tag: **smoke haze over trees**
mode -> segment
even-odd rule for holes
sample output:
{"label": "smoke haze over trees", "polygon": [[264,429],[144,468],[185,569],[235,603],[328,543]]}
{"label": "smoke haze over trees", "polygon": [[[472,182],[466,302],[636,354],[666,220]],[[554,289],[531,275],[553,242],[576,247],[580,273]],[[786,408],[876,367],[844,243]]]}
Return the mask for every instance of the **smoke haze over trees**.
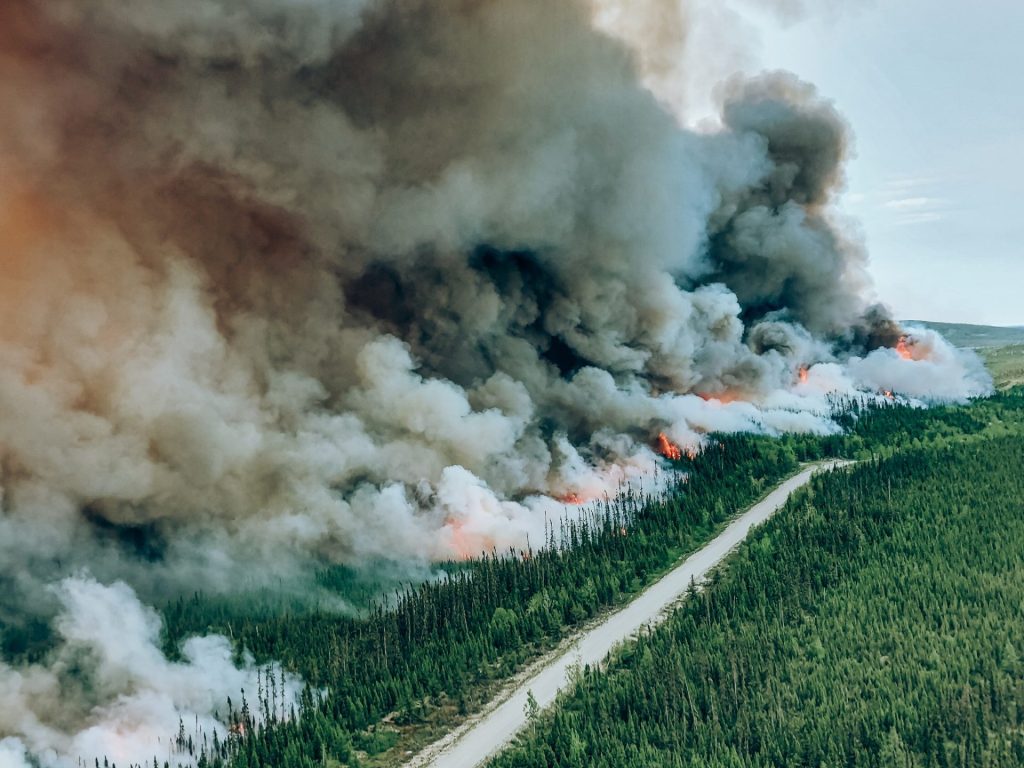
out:
{"label": "smoke haze over trees", "polygon": [[828,208],[849,150],[849,126],[814,87],[782,72],[722,84],[721,126],[709,131],[686,129],[663,97],[678,74],[674,57],[687,43],[688,18],[658,0],[645,0],[633,15],[611,0],[214,0],[179,5],[152,0],[6,0],[0,11],[0,311],[0,622],[19,625],[64,614],[73,583],[127,591],[147,602],[197,588],[231,593],[241,582],[290,583],[322,561],[358,565],[384,557],[417,566],[545,539],[544,519],[568,515],[565,502],[597,500],[624,485],[654,484],[656,436],[693,448],[710,432],[833,432],[828,395],[893,391],[925,401],[965,399],[991,386],[978,361],[924,329],[902,329],[872,300],[864,249]]}
{"label": "smoke haze over trees", "polygon": [[[137,527],[190,579],[218,574],[233,560],[309,554],[350,562],[383,554],[426,558],[461,554],[453,536],[466,532],[475,546],[521,544],[550,508],[548,496],[596,497],[653,465],[650,443],[659,431],[690,445],[706,430],[828,430],[821,394],[861,387],[956,399],[986,389],[985,379],[945,347],[927,360],[902,360],[890,351],[902,332],[870,298],[863,249],[832,221],[827,202],[841,177],[849,130],[834,108],[810,86],[780,72],[726,85],[721,131],[687,131],[642,83],[632,49],[593,25],[594,9],[584,2],[284,2],[205,3],[202,10],[151,3],[13,1],[0,10],[0,99],[11,107],[0,131],[3,326],[0,434],[3,438],[6,557],[77,558],[107,525]],[[204,531],[203,544],[178,545],[184,529]],[[801,390],[796,371],[816,363]]]}

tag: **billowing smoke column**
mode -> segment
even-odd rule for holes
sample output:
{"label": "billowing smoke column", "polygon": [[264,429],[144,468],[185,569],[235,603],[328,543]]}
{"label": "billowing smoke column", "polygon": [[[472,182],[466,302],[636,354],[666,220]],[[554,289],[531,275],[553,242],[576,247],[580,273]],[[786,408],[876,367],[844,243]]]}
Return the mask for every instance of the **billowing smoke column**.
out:
{"label": "billowing smoke column", "polygon": [[[845,122],[810,86],[782,73],[725,84],[719,130],[688,131],[646,84],[671,80],[671,45],[685,39],[683,21],[656,0],[645,0],[638,22],[606,0],[206,0],[201,3],[101,0],[6,0],[0,7],[0,482],[0,622],[19,622],[31,603],[42,615],[68,610],[69,590],[41,586],[86,565],[103,583],[125,578],[145,597],[202,584],[207,590],[291,575],[311,559],[358,563],[379,557],[425,561],[542,540],[544,517],[650,473],[658,434],[688,447],[712,430],[829,430],[824,397],[830,392],[895,390],[922,399],[961,399],[988,389],[978,365],[926,331],[903,331],[869,300],[864,252],[828,211],[849,142]],[[0,735],[28,728],[0,721]]]}

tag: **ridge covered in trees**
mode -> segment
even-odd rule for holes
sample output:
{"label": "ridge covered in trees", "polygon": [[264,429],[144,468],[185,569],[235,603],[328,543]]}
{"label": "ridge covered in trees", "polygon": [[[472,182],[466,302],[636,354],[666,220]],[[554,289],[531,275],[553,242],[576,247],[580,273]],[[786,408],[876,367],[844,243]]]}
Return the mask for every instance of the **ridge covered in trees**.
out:
{"label": "ridge covered in trees", "polygon": [[[420,742],[438,735],[485,701],[493,686],[602,610],[624,602],[684,555],[697,548],[737,511],[747,506],[805,461],[831,457],[868,458],[919,446],[972,440],[1016,431],[1024,420],[1024,392],[1013,391],[969,405],[921,409],[896,403],[868,406],[853,401],[835,404],[843,432],[824,437],[794,435],[774,438],[745,435],[711,437],[717,450],[704,451],[693,460],[683,457],[675,466],[687,475],[656,500],[629,494],[599,504],[590,518],[561,533],[566,545],[529,553],[496,553],[450,568],[446,578],[411,587],[388,606],[375,606],[363,617],[316,613],[205,622],[203,597],[178,603],[167,610],[169,647],[195,631],[226,631],[261,659],[278,659],[329,694],[294,718],[270,720],[270,728],[245,730],[246,738],[211,756],[210,765],[308,765],[331,760],[347,765],[399,763],[404,749],[417,741],[397,742],[400,734],[421,728]],[[345,582],[333,571],[321,575],[324,582]],[[308,737],[311,721],[317,737]]]}
{"label": "ridge covered in trees", "polygon": [[[197,594],[165,606],[165,649],[173,656],[186,636],[217,631],[231,637],[239,654],[249,651],[261,662],[277,661],[309,683],[299,708],[285,708],[279,701],[272,675],[251,703],[243,698],[224,706],[232,726],[226,738],[187,731],[187,722],[173,738],[183,763],[195,759],[203,768],[388,765],[400,763],[406,750],[437,737],[485,701],[496,685],[601,612],[626,601],[681,558],[707,541],[730,517],[757,499],[805,461],[835,456],[869,459],[925,446],[976,441],[1015,432],[1024,420],[1024,396],[1019,389],[967,406],[920,409],[898,404],[867,407],[854,402],[836,404],[843,432],[828,436],[711,436],[708,450],[673,463],[678,473],[655,498],[628,491],[594,505],[584,520],[561,524],[538,551],[490,553],[468,562],[446,564],[440,576],[384,596],[358,615],[347,615],[294,600],[215,597]],[[335,567],[320,572],[317,587],[357,603],[376,593],[378,583],[358,573]],[[0,627],[4,648],[18,648],[19,638]]]}
{"label": "ridge covered in trees", "polygon": [[640,590],[684,554],[700,546],[737,510],[748,505],[798,467],[793,450],[779,441],[743,435],[724,437],[688,465],[664,493],[651,498],[630,490],[596,504],[584,520],[562,522],[562,530],[537,551],[493,553],[452,568],[443,578],[419,584],[356,617],[316,611],[247,617],[243,610],[197,596],[174,603],[165,610],[168,648],[196,632],[223,631],[260,660],[275,660],[303,676],[309,687],[327,691],[314,702],[310,697],[295,716],[254,717],[234,730],[241,735],[215,745],[197,735],[192,741],[205,766],[315,766],[329,759],[356,766],[359,752],[381,752],[394,745],[394,732],[365,730],[385,719],[398,726],[424,721],[429,711],[447,705],[463,715],[482,702],[486,683],[504,680],[523,664],[557,643],[569,631]]}
{"label": "ridge covered in trees", "polygon": [[607,671],[585,669],[574,691],[552,712],[539,718],[525,738],[490,764],[494,768],[529,768],[533,766],[680,766],[710,768],[741,766],[849,766],[853,768],[934,768],[1024,766],[1024,437],[1007,435],[967,443],[920,447],[819,477],[747,541],[705,590],[693,596],[661,627],[620,651]]}

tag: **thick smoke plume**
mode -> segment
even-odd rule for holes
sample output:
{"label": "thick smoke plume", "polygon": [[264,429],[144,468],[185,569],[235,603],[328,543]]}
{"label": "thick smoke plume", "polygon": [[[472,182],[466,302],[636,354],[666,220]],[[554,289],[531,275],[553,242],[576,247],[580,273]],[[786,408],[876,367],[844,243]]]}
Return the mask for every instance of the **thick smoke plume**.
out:
{"label": "thick smoke plume", "polygon": [[686,19],[651,1],[627,40],[660,28],[653,64],[594,26],[611,3],[461,2],[214,1],[173,7],[153,0],[132,3],[12,0],[0,12],[0,97],[8,117],[0,127],[0,287],[3,313],[0,382],[5,561],[122,568],[119,542],[127,530],[163,568],[207,577],[230,570],[234,552],[287,565],[296,553],[352,562],[381,555],[433,557],[457,554],[446,531],[469,526],[483,544],[521,543],[552,495],[601,492],[651,464],[650,439],[661,429],[685,443],[712,429],[827,429],[819,401],[795,388],[797,368],[819,362],[840,365],[844,386],[895,389],[919,397],[965,397],[986,386],[941,340],[930,339],[928,358],[908,362],[886,352],[903,333],[881,308],[868,304],[865,255],[828,210],[848,147],[848,127],[831,105],[793,75],[771,74],[726,85],[720,132],[687,132],[640,81],[640,66],[665,71],[672,40],[684,40]]}
{"label": "thick smoke plume", "polygon": [[[71,765],[72,756],[90,764],[107,759],[121,765],[146,763],[160,752],[175,765],[194,763],[172,740],[187,723],[189,737],[224,740],[229,737],[228,700],[234,698],[236,713],[247,690],[253,699],[273,682],[277,705],[285,713],[299,701],[300,684],[274,668],[258,671],[250,661],[239,669],[232,662],[232,648],[227,638],[216,636],[190,639],[182,648],[183,662],[169,662],[159,649],[160,620],[154,611],[140,604],[131,588],[121,582],[105,587],[88,578],[67,578],[53,590],[62,605],[56,625],[61,641],[48,666],[11,667],[0,661],[0,735],[16,734],[0,739],[0,768],[29,767],[29,753],[48,766]],[[277,691],[277,679],[281,678],[283,690]],[[200,739],[193,751],[198,752],[203,743]]]}
{"label": "thick smoke plume", "polygon": [[[356,564],[381,557],[423,562],[543,539],[545,515],[564,514],[563,498],[594,498],[652,473],[658,433],[689,446],[713,430],[829,431],[828,393],[893,390],[921,399],[962,399],[988,389],[980,367],[931,333],[903,330],[871,300],[864,250],[829,209],[849,147],[848,125],[813,87],[781,72],[725,84],[720,131],[690,132],[644,83],[675,78],[672,49],[686,43],[687,14],[647,0],[631,25],[627,6],[606,0],[211,0],[183,4],[148,0],[7,0],[0,7],[0,412],[0,623],[68,609],[68,586],[49,592],[42,586],[86,565],[103,582],[126,578],[147,599],[200,584],[207,590],[293,575],[312,559]],[[28,737],[29,725],[3,722],[0,733]]]}

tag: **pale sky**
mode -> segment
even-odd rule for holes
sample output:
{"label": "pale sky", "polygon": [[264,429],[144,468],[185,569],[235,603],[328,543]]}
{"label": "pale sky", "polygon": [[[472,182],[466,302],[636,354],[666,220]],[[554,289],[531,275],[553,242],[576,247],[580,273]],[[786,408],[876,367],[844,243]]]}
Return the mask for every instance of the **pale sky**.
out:
{"label": "pale sky", "polygon": [[[1024,202],[1021,191],[1024,174],[1024,0],[855,0],[836,13],[817,14],[786,26],[776,18],[752,14],[749,21],[757,26],[762,45],[752,68],[787,69],[816,84],[850,121],[856,137],[856,156],[848,167],[848,187],[839,207],[862,222],[878,294],[900,318],[1024,326]],[[807,7],[823,1],[807,0]]]}

